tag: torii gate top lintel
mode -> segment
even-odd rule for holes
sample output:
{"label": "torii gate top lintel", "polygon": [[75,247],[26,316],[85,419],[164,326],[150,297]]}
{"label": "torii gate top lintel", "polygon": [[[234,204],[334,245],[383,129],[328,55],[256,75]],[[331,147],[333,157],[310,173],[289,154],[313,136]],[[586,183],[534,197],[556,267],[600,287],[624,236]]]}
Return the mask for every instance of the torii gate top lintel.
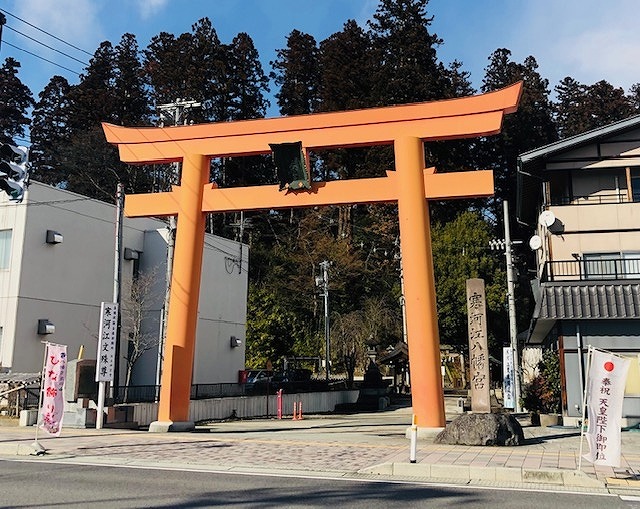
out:
{"label": "torii gate top lintel", "polygon": [[269,144],[301,141],[304,149],[319,149],[392,144],[399,136],[417,137],[425,141],[465,138],[496,134],[501,130],[503,116],[516,110],[522,91],[522,81],[500,90],[473,96],[436,101],[367,109],[272,118],[169,127],[126,127],[103,123],[103,128],[108,142],[118,145],[122,162],[137,164],[179,161],[187,154],[200,154],[212,157],[244,156],[271,153]]}

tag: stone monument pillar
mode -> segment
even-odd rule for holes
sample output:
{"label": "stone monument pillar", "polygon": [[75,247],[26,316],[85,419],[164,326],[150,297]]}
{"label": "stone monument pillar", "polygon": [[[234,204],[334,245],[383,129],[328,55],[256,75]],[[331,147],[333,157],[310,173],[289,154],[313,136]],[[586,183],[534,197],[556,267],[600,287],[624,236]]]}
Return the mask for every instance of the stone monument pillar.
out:
{"label": "stone monument pillar", "polygon": [[490,386],[489,357],[487,341],[486,306],[484,280],[480,279],[467,279],[466,284],[467,307],[468,313],[468,326],[471,394],[471,407],[473,413],[490,413]]}

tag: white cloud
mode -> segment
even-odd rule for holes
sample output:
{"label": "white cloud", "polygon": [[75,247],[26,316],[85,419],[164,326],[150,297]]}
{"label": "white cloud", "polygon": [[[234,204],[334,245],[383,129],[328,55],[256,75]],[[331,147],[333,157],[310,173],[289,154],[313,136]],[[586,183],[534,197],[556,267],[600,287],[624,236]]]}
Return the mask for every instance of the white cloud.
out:
{"label": "white cloud", "polygon": [[533,2],[527,2],[520,19],[516,21],[521,31],[519,35],[514,35],[514,50],[517,45],[519,59],[525,53],[534,55],[540,65],[541,74],[549,79],[553,87],[565,76],[569,76],[588,86],[602,79],[628,92],[631,85],[640,82],[640,74],[637,70],[637,63],[640,58],[640,33],[637,29],[637,2],[633,0],[611,0],[604,2],[597,0],[566,0],[562,2],[546,0],[537,0]]}
{"label": "white cloud", "polygon": [[[99,7],[98,3],[91,0],[19,0],[14,3],[12,13],[34,25],[74,45],[91,52],[96,46],[96,41],[100,39],[102,33],[102,29],[97,15]],[[23,32],[62,51],[73,51],[67,46],[63,45],[44,34],[16,20],[12,20],[11,24]],[[24,45],[33,48],[37,48],[38,52],[49,51],[32,41],[25,40]]]}
{"label": "white cloud", "polygon": [[138,10],[142,19],[146,20],[150,18],[157,13],[163,10],[167,4],[169,0],[137,0]]}

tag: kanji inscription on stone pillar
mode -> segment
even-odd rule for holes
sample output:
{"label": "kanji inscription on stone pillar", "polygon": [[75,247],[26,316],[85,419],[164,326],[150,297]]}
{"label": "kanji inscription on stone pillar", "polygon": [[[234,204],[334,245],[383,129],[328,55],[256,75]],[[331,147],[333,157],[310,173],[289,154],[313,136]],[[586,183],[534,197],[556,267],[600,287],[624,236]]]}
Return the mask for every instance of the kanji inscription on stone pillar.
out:
{"label": "kanji inscription on stone pillar", "polygon": [[466,280],[466,287],[468,322],[469,356],[471,395],[471,408],[474,413],[490,413],[490,381],[489,358],[487,333],[485,287],[484,280],[475,278]]}

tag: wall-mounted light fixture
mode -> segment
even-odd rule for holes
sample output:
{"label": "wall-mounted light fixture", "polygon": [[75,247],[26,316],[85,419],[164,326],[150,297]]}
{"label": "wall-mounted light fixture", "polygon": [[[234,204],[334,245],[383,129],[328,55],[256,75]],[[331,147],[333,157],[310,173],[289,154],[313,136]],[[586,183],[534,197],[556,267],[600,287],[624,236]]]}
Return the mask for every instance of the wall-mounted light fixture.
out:
{"label": "wall-mounted light fixture", "polygon": [[138,260],[139,258],[140,252],[136,250],[129,248],[124,247],[124,259],[127,260]]}
{"label": "wall-mounted light fixture", "polygon": [[37,330],[39,335],[44,335],[51,334],[55,333],[55,325],[47,319],[39,319],[38,322],[38,326]]}
{"label": "wall-mounted light fixture", "polygon": [[234,336],[231,336],[230,341],[230,347],[232,348],[236,348],[241,346],[242,342],[240,339]]}
{"label": "wall-mounted light fixture", "polygon": [[58,244],[63,242],[63,235],[53,230],[47,230],[46,233],[46,243],[49,244]]}

